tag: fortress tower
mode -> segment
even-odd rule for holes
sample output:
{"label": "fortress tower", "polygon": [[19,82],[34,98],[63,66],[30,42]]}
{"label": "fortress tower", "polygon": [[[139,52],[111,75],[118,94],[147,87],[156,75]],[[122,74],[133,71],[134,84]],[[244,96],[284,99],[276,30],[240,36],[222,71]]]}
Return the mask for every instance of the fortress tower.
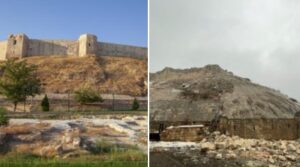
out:
{"label": "fortress tower", "polygon": [[79,52],[78,50],[79,54],[78,53],[79,57],[82,57],[88,55],[96,55],[97,49],[97,37],[94,35],[88,34],[84,34],[79,37]]}
{"label": "fortress tower", "polygon": [[28,43],[28,37],[24,34],[19,34],[15,35],[10,35],[7,41],[6,57],[7,59],[12,58],[18,58],[25,57],[27,53]]}

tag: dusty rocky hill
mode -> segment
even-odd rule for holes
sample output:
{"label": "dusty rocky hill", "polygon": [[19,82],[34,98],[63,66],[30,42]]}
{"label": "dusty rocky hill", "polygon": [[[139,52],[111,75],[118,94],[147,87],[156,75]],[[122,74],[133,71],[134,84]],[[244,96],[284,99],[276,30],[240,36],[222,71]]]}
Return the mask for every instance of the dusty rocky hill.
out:
{"label": "dusty rocky hill", "polygon": [[50,93],[67,93],[68,91],[72,92],[78,88],[81,84],[88,84],[104,93],[110,93],[123,94],[137,96],[147,95],[147,62],[143,60],[125,57],[73,57],[51,56],[48,57],[38,56],[34,57],[26,58],[28,63],[37,65],[38,69],[38,76],[42,82],[44,91]]}
{"label": "dusty rocky hill", "polygon": [[295,113],[300,111],[300,105],[296,100],[285,95],[276,90],[253,83],[249,79],[236,76],[231,72],[224,70],[217,65],[208,65],[202,68],[180,69],[164,68],[166,69],[150,75],[150,97],[151,101],[150,106],[150,116],[152,121],[195,121],[210,120],[217,116],[221,115],[230,118],[293,118]]}

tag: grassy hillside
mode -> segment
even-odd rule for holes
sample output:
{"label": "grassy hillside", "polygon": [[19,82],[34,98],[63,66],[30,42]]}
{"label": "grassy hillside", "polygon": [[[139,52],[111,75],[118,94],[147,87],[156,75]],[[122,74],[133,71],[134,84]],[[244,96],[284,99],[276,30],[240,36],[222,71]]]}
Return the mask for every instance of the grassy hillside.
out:
{"label": "grassy hillside", "polygon": [[147,62],[144,60],[135,59],[126,57],[80,57],[46,56],[48,57],[40,56],[32,57],[26,58],[28,63],[37,65],[38,69],[38,75],[42,82],[44,91],[50,93],[65,93],[76,90],[81,85],[86,83],[99,90],[103,93],[109,93],[124,94],[136,96],[146,95],[147,91]]}

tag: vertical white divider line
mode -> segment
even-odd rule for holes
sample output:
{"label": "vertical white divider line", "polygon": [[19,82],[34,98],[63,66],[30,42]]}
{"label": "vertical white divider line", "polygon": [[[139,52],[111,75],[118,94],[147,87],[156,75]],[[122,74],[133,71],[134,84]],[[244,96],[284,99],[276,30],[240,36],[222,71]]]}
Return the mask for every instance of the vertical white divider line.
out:
{"label": "vertical white divider line", "polygon": [[149,137],[150,129],[150,0],[147,0],[147,16],[148,14],[147,21],[148,25],[147,26],[148,30],[146,31],[148,32],[147,35],[148,39],[147,37],[148,54],[147,52],[148,60],[147,58],[148,64],[147,68],[148,72],[147,70],[148,87],[148,91],[147,95],[148,97],[147,110],[148,114],[147,121],[148,121],[147,128],[147,139],[148,155],[148,159],[147,164],[148,162],[148,167],[150,167],[150,135]]}

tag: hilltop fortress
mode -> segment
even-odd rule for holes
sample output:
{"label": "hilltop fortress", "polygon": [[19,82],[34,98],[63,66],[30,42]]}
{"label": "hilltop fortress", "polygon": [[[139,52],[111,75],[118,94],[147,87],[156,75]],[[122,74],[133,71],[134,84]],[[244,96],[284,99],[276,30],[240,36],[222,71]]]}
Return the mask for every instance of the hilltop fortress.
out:
{"label": "hilltop fortress", "polygon": [[11,34],[6,41],[0,41],[0,60],[6,60],[10,58],[19,58],[35,56],[48,56],[52,55],[73,56],[77,56],[81,57],[90,55],[105,56],[127,56],[137,58],[147,59],[147,48],[134,46],[115,44],[111,43],[99,42],[97,40],[97,36],[89,34],[84,34],[80,36],[78,40],[50,40],[32,39],[28,38],[25,34]]}

